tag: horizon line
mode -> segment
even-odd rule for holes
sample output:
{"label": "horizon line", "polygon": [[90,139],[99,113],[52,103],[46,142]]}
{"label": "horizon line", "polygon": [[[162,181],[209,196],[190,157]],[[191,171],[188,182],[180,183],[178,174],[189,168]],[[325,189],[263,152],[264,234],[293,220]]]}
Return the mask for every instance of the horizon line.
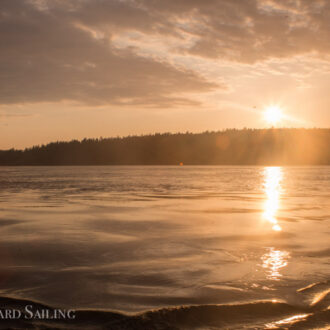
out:
{"label": "horizon line", "polygon": [[146,133],[138,134],[134,134],[111,136],[105,137],[101,136],[97,137],[85,137],[80,139],[76,138],[73,138],[69,140],[52,140],[52,141],[40,144],[34,144],[34,145],[22,148],[17,148],[13,147],[6,149],[0,149],[0,152],[13,150],[18,151],[23,151],[35,148],[46,146],[55,143],[69,143],[75,141],[80,143],[86,140],[100,140],[117,139],[121,139],[139,137],[144,137],[158,135],[179,135],[192,134],[196,135],[208,133],[212,134],[217,133],[223,133],[229,131],[244,131],[248,130],[255,131],[285,130],[330,130],[330,127],[325,128],[323,127],[273,127],[266,128],[252,128],[248,127],[238,128],[228,128],[216,130],[206,130],[198,132],[192,132],[188,131],[184,132],[176,131],[178,132],[169,132],[171,131],[163,132]]}

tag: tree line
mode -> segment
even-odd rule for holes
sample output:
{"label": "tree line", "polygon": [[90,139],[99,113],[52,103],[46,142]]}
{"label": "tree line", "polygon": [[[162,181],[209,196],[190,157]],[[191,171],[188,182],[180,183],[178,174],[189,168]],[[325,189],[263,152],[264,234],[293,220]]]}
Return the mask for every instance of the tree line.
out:
{"label": "tree line", "polygon": [[181,164],[188,165],[330,165],[330,129],[307,129],[273,128],[271,129],[229,129],[224,131],[196,133],[179,133],[173,134],[169,133],[135,136],[73,140],[69,142],[53,142],[46,145],[36,146],[22,150],[13,149],[0,151],[0,165],[177,165]]}

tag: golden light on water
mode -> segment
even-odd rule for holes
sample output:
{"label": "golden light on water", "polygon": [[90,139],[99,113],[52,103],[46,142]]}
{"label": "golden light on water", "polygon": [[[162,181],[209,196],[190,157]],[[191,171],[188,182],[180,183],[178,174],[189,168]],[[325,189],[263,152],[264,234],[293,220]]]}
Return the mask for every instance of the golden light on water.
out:
{"label": "golden light on water", "polygon": [[266,269],[268,274],[267,277],[272,280],[279,280],[282,275],[281,276],[280,270],[288,264],[289,253],[285,251],[277,250],[274,248],[270,248],[268,253],[262,256],[262,267]]}
{"label": "golden light on water", "polygon": [[[322,300],[330,293],[330,289],[327,289],[323,291],[316,294],[313,299],[311,305],[312,306],[316,305],[316,304]],[[329,307],[330,309],[330,306]]]}
{"label": "golden light on water", "polygon": [[276,214],[279,208],[281,190],[282,170],[280,167],[266,167],[264,174],[265,179],[264,184],[264,188],[267,198],[264,206],[264,210],[263,217],[271,224],[274,231],[281,231],[282,229],[278,222],[276,218]]}
{"label": "golden light on water", "polygon": [[[263,216],[266,221],[272,226],[272,231],[281,231],[282,229],[278,222],[276,216],[280,206],[281,186],[283,175],[281,167],[266,167],[264,170],[264,189],[266,196],[266,200],[264,206],[264,211]],[[262,267],[266,269],[268,278],[274,280],[278,280],[282,276],[280,270],[288,264],[289,253],[275,248],[271,247],[268,252],[262,256]]]}
{"label": "golden light on water", "polygon": [[280,107],[276,105],[272,105],[268,107],[267,107],[264,113],[265,120],[269,123],[273,125],[275,125],[281,121],[283,117],[282,111]]}
{"label": "golden light on water", "polygon": [[[289,326],[295,323],[305,319],[310,315],[312,314],[310,313],[305,313],[303,314],[295,315],[273,323],[266,324],[265,328],[268,329],[279,329],[280,326],[285,326],[283,325]],[[319,329],[321,330],[321,328],[317,328]]]}

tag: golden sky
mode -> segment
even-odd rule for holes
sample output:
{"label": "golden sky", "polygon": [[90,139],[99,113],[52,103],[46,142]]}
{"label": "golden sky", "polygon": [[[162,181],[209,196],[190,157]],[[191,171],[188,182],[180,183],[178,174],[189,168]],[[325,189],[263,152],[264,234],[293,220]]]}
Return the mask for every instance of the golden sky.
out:
{"label": "golden sky", "polygon": [[64,0],[0,0],[0,149],[19,148],[60,140],[80,139],[86,137],[104,137],[161,132],[176,132],[214,130],[249,127],[262,128],[270,125],[262,114],[270,106],[280,107],[284,117],[277,126],[292,127],[330,127],[330,0]]}

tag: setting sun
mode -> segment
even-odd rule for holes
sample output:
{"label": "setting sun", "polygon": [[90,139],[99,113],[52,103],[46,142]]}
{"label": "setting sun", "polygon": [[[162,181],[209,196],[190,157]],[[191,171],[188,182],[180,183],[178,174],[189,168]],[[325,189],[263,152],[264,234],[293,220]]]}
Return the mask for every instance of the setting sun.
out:
{"label": "setting sun", "polygon": [[268,107],[267,107],[264,114],[265,120],[269,123],[273,125],[277,124],[282,118],[282,112],[281,108],[275,105],[273,105]]}

